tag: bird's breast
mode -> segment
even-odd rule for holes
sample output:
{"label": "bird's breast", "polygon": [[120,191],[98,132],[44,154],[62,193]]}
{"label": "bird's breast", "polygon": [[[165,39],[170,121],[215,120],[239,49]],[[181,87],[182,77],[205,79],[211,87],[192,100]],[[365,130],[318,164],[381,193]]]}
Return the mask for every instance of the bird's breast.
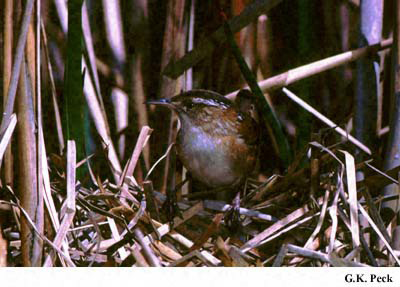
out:
{"label": "bird's breast", "polygon": [[193,125],[187,126],[183,125],[181,130],[178,135],[177,144],[178,155],[186,168],[190,171],[193,177],[210,187],[229,186],[240,180],[241,174],[238,174],[238,166],[239,162],[232,154],[232,144],[245,144],[241,138],[228,135],[215,135],[205,131],[197,126]]}

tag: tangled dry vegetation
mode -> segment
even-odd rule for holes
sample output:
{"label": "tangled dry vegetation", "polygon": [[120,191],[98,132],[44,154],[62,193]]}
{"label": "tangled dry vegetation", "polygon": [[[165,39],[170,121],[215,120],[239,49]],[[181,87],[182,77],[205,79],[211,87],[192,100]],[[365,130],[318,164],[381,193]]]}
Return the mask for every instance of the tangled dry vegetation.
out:
{"label": "tangled dry vegetation", "polygon": [[[352,155],[346,151],[333,148],[329,149],[316,142],[311,142],[309,147],[313,155],[310,160],[304,153],[291,165],[287,174],[272,176],[262,182],[249,178],[240,209],[242,227],[235,235],[225,227],[224,213],[230,206],[225,202],[210,200],[190,200],[182,194],[179,204],[183,218],[175,217],[172,230],[167,222],[160,220],[161,205],[165,199],[164,195],[152,189],[152,181],[144,181],[142,185],[138,185],[132,173],[152,130],[144,126],[129,161],[117,184],[113,179],[101,180],[92,173],[92,178],[98,188],[88,188],[75,181],[76,170],[83,167],[83,162],[76,163],[75,146],[73,140],[68,143],[66,162],[61,159],[62,164],[51,161],[50,177],[45,181],[49,186],[44,196],[49,211],[45,226],[45,266],[174,266],[373,266],[398,264],[398,251],[389,247],[390,238],[376,207],[383,198],[369,192],[395,182],[400,168],[384,173],[377,170],[368,162],[356,166]],[[2,211],[12,209],[16,223],[3,231],[6,240],[10,240],[8,262],[19,265],[21,240],[15,240],[19,232],[19,218],[26,216],[12,190],[8,188],[10,201],[1,201]],[[363,181],[355,182],[355,171],[360,168],[373,170],[372,174]],[[299,168],[299,162],[305,157],[308,163],[304,168]],[[368,221],[369,229],[362,227]],[[6,248],[2,239],[2,249]],[[375,245],[370,242],[382,242]],[[54,226],[58,227],[55,233]]]}

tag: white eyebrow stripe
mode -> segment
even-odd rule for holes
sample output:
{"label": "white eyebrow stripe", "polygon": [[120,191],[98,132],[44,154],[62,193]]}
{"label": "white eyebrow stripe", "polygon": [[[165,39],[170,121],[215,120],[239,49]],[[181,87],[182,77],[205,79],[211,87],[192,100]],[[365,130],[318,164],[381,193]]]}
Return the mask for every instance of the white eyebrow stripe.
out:
{"label": "white eyebrow stripe", "polygon": [[221,106],[227,107],[227,105],[225,103],[219,102],[218,103],[214,100],[210,99],[198,98],[192,98],[192,102],[196,104],[204,104],[210,106]]}

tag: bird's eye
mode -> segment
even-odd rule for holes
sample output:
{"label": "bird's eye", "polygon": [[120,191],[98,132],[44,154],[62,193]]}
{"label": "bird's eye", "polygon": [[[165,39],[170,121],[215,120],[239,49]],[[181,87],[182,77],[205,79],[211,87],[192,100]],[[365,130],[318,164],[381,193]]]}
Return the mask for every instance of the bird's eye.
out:
{"label": "bird's eye", "polygon": [[185,105],[186,109],[189,110],[193,108],[194,106],[195,105],[191,102],[187,102]]}

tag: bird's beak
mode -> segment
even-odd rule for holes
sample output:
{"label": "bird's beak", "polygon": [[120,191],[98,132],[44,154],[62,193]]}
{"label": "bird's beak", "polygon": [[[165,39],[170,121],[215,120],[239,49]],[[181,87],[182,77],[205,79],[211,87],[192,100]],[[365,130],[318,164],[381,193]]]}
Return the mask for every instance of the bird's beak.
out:
{"label": "bird's beak", "polygon": [[170,99],[163,98],[161,99],[157,99],[146,101],[146,104],[163,105],[163,106],[172,107],[173,105],[170,100]]}

